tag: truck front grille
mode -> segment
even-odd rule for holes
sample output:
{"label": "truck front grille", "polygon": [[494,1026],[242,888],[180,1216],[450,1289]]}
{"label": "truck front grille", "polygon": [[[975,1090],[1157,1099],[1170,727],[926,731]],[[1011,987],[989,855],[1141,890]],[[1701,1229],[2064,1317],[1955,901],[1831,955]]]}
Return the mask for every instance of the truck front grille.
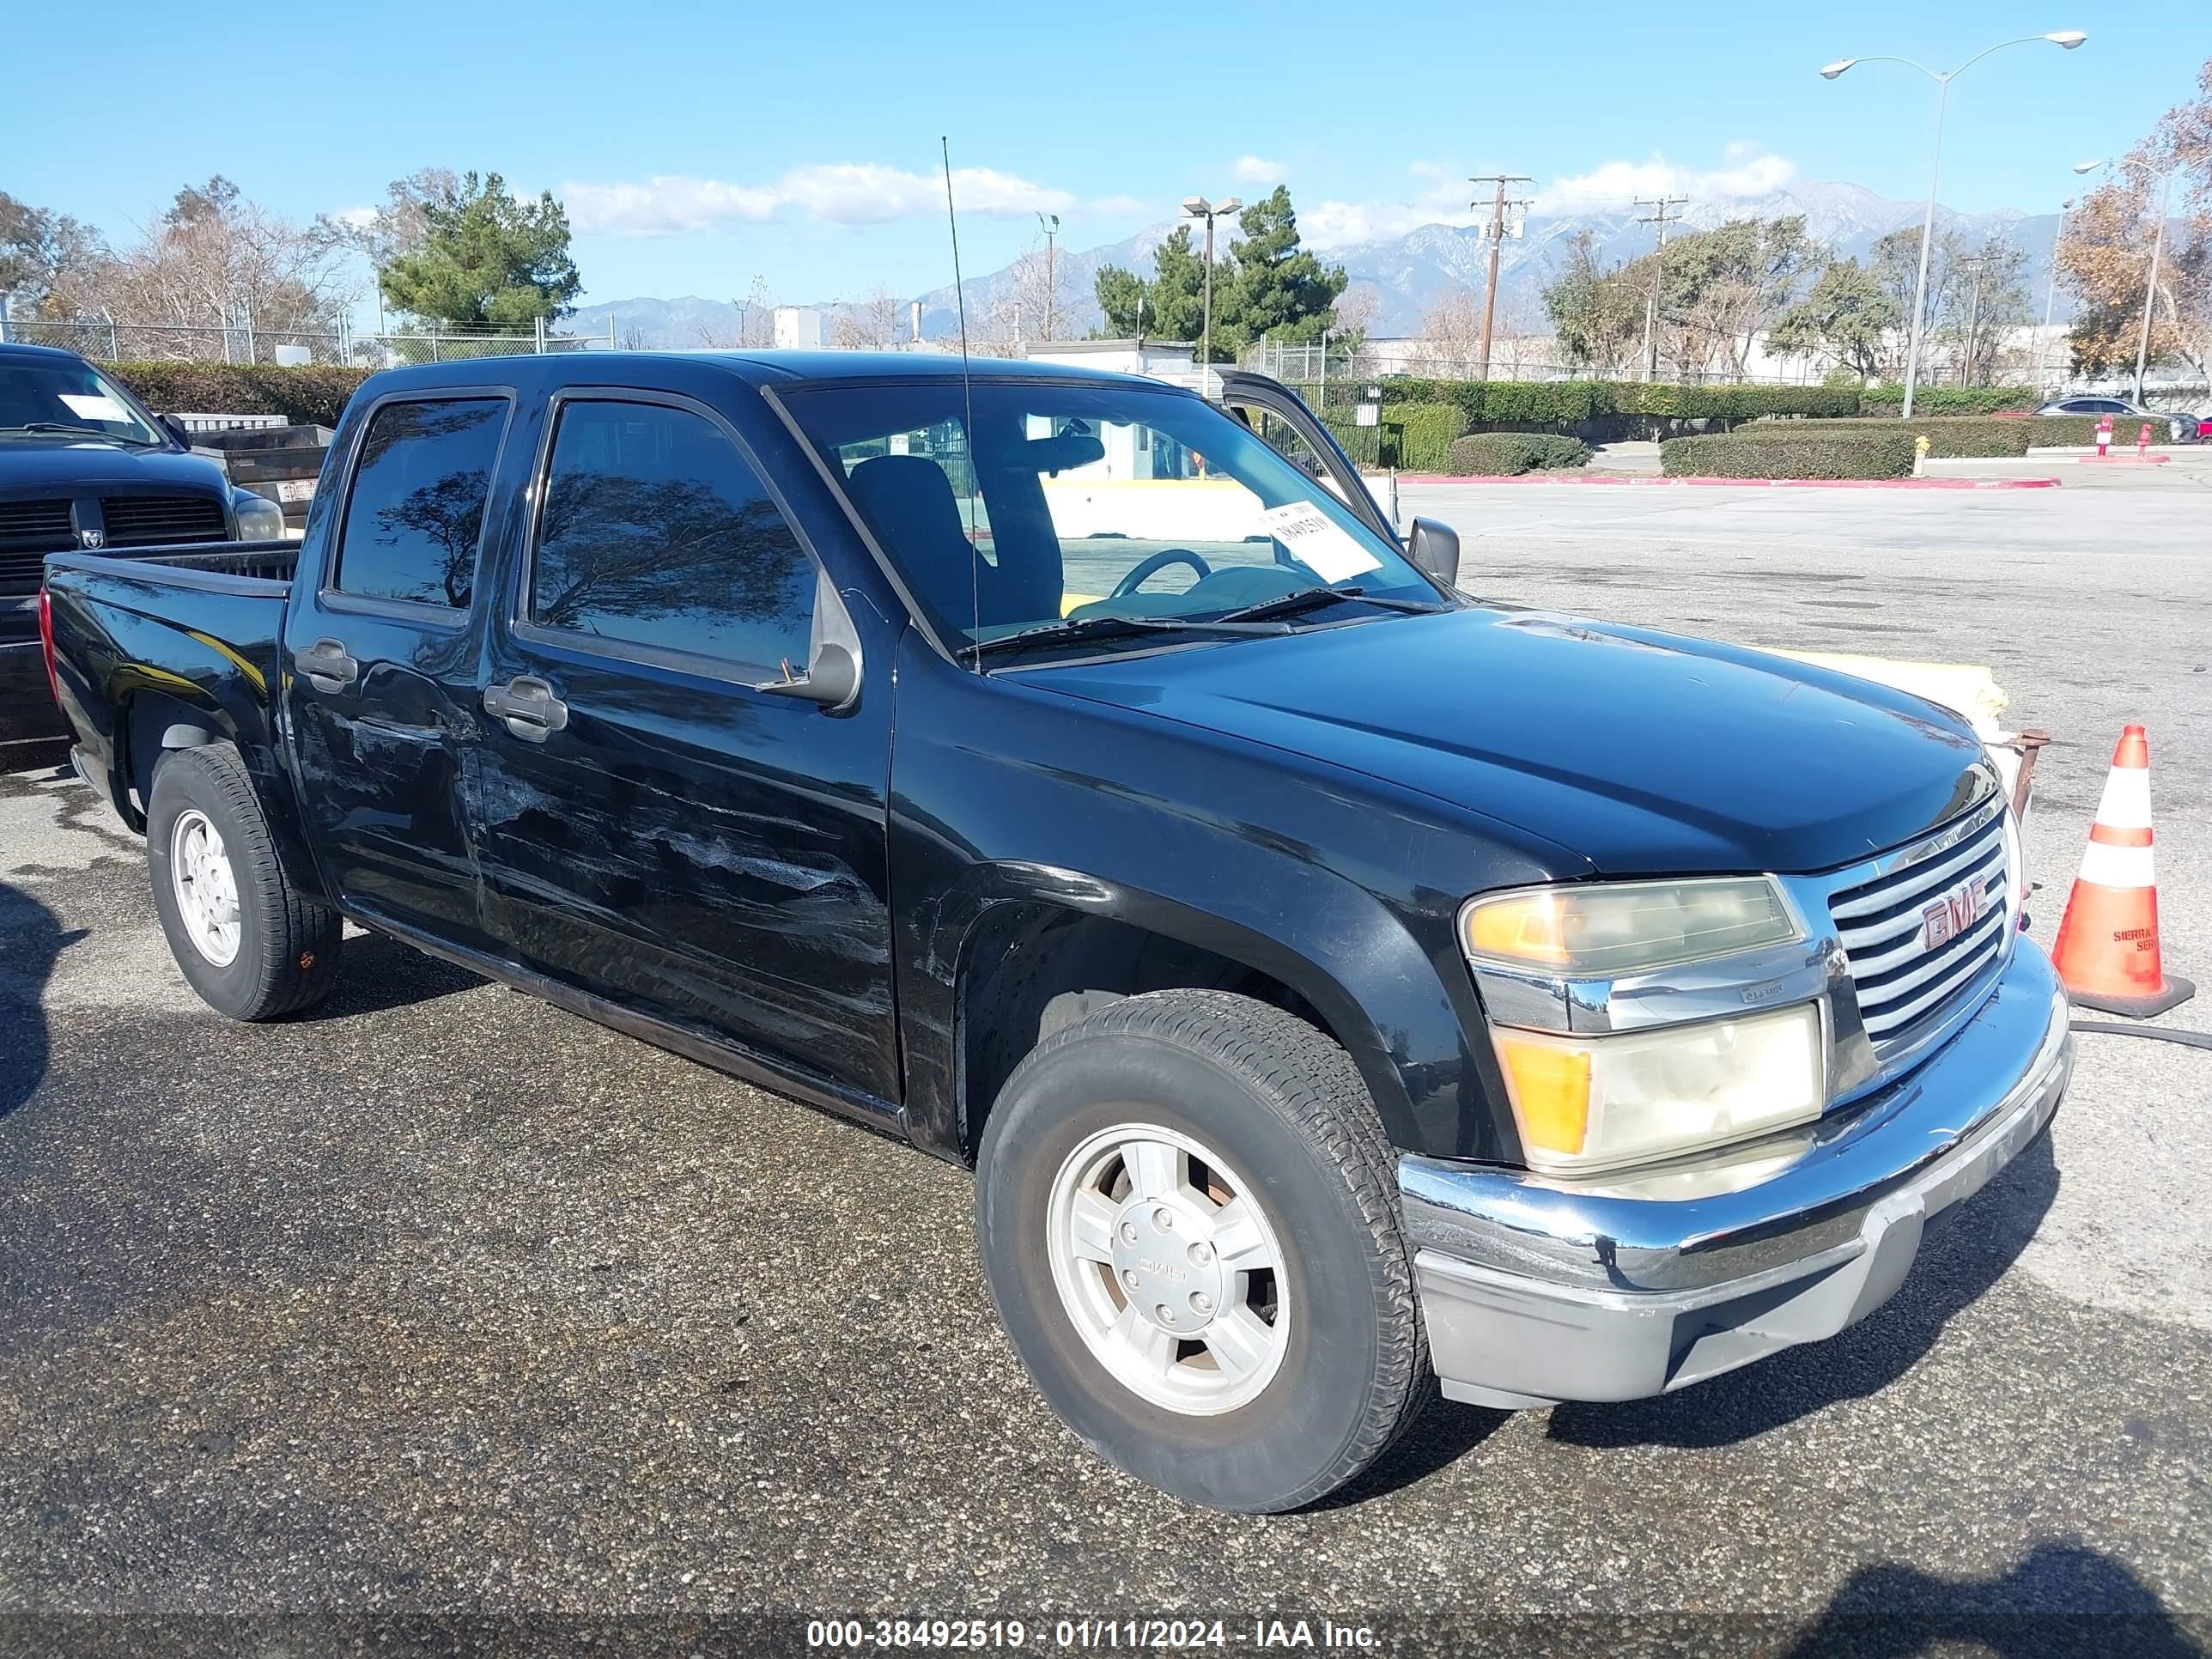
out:
{"label": "truck front grille", "polygon": [[1988,821],[1947,846],[1945,830],[1929,839],[1937,851],[1906,861],[1887,875],[1832,895],[1830,908],[1847,957],[1863,1025],[1879,1056],[1909,1043],[1915,1028],[1947,1012],[1955,998],[1971,994],[1985,971],[1998,961],[2015,919],[2010,913],[2003,816],[1983,807]]}
{"label": "truck front grille", "polygon": [[106,545],[112,547],[135,547],[173,543],[222,541],[228,538],[222,503],[207,496],[165,497],[124,496],[102,498]]}
{"label": "truck front grille", "polygon": [[26,551],[40,555],[74,548],[76,539],[71,520],[71,503],[67,498],[0,503],[0,551]]}

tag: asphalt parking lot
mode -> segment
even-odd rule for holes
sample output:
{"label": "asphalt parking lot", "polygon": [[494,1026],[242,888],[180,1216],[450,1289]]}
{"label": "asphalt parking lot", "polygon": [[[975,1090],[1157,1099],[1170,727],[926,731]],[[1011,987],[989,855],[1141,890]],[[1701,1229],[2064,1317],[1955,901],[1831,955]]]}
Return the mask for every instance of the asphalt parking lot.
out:
{"label": "asphalt parking lot", "polygon": [[[350,939],[342,990],[311,1018],[258,1029],[226,1024],[190,994],[155,929],[138,844],[73,781],[36,771],[0,779],[0,1650],[62,1650],[101,1630],[51,1622],[66,1613],[625,1615],[1332,1617],[1444,1652],[1697,1643],[1705,1651],[2200,1652],[2212,1628],[2212,1054],[2151,1042],[2084,1036],[2075,1087],[2053,1132],[1939,1232],[1899,1297],[1844,1336],[1651,1403],[1508,1415],[1439,1403],[1382,1466],[1319,1511],[1252,1520],[1189,1510],[1098,1463],[1030,1391],[993,1319],[971,1241],[965,1174],[370,937]],[[2054,731],[2027,832],[2038,937],[2050,942],[2121,724],[2148,725],[2167,963],[2212,985],[2212,557],[2201,489],[1895,493],[1531,485],[1407,487],[1401,506],[1457,524],[1471,592],[1776,646],[1990,664],[2022,722]],[[2203,997],[2164,1023],[2212,1030]]]}

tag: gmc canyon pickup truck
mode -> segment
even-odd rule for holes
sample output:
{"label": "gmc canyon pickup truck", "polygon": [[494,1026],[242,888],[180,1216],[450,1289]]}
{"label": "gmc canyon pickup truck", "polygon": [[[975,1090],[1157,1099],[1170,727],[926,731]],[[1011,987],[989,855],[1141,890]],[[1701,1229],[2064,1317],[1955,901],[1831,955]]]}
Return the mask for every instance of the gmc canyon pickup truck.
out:
{"label": "gmc canyon pickup truck", "polygon": [[1175,1494],[1231,1510],[1277,1510],[1318,1500],[1376,1458],[1433,1391],[1497,1407],[1653,1396],[1846,1328],[1897,1290],[1931,1216],[1971,1195],[2045,1127],[2071,1070],[2066,1002],[2044,954],[2023,935],[2018,832],[1986,753],[1954,716],[1899,692],[1742,648],[1464,598],[1453,532],[1423,520],[1403,544],[1329,435],[1279,386],[1231,376],[1220,404],[1154,381],[937,356],[602,354],[424,366],[374,376],[352,400],[297,548],[235,547],[130,565],[80,553],[48,561],[46,627],[79,770],[148,841],[153,900],[185,976],[222,1013],[255,1021],[313,1004],[340,970],[342,917],[975,1169],[978,1244],[1000,1320],[1038,1389],[1099,1454]]}
{"label": "gmc canyon pickup truck", "polygon": [[185,543],[283,536],[281,507],[258,495],[231,486],[222,464],[192,453],[187,434],[149,410],[128,389],[73,352],[0,343],[0,767],[52,744],[68,732],[48,692],[35,623],[43,560],[47,554],[86,547],[144,557],[146,550]]}

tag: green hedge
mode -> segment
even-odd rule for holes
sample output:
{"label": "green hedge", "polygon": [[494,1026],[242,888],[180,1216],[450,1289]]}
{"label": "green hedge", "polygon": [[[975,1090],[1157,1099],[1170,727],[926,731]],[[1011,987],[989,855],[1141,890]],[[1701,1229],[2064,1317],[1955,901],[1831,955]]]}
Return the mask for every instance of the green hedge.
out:
{"label": "green hedge", "polygon": [[[1861,413],[1858,391],[1850,387],[1755,386],[1694,386],[1633,381],[1578,380],[1532,382],[1441,380],[1391,375],[1380,382],[1390,401],[1413,404],[1450,403],[1463,410],[1469,425],[1566,424],[1615,415],[1734,420],[1791,415],[1826,418],[1849,417]],[[1356,395],[1357,383],[1347,383],[1343,396]]]}
{"label": "green hedge", "polygon": [[1384,403],[1379,416],[1385,430],[1382,448],[1382,464],[1406,471],[1418,472],[1443,472],[1450,466],[1452,443],[1467,431],[1469,419],[1460,407],[1449,403]]}
{"label": "green hedge", "polygon": [[1533,471],[1579,468],[1589,462],[1590,447],[1570,435],[1549,434],[1489,433],[1462,436],[1450,444],[1448,471],[1457,476],[1493,477],[1513,476]]}
{"label": "green hedge", "polygon": [[372,371],[367,369],[330,366],[286,367],[169,362],[137,362],[105,366],[158,413],[187,412],[277,415],[294,423],[335,427],[349,397]]}
{"label": "green hedge", "polygon": [[[1917,386],[1914,391],[1914,417],[2033,411],[2045,400],[2038,389],[2031,386],[2014,386],[1983,387],[1959,386]],[[1859,412],[1869,416],[1897,415],[1902,411],[1903,385],[1893,383],[1868,387],[1861,393]]]}
{"label": "green hedge", "polygon": [[1685,437],[1664,441],[1660,447],[1665,476],[1760,479],[1875,479],[1905,477],[1911,474],[1915,452],[1912,434],[1904,429],[1832,431],[1824,424],[1804,426],[1801,431]]}
{"label": "green hedge", "polygon": [[[1984,416],[1941,416],[1924,420],[1917,414],[1911,422],[1871,419],[1826,421],[1817,423],[1820,434],[1903,432],[1915,438],[1924,436],[1929,440],[1929,455],[1935,458],[1966,459],[2024,457],[2034,435],[2033,421]],[[1790,419],[1755,422],[1737,429],[1737,435],[1763,439],[1805,435],[1808,423]]]}

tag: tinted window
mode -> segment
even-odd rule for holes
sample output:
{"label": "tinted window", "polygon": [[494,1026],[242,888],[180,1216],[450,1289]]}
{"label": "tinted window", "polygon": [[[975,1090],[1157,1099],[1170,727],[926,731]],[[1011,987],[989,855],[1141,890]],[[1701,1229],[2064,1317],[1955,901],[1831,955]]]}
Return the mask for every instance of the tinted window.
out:
{"label": "tinted window", "polygon": [[539,625],[771,670],[786,660],[800,672],[807,663],[815,599],[814,568],[757,477],[722,432],[696,414],[661,405],[595,400],[569,402],[560,412],[531,580],[530,617]]}
{"label": "tinted window", "polygon": [[365,436],[345,516],[335,587],[349,594],[465,608],[469,603],[490,477],[508,405],[502,398],[393,403],[377,410]]}

